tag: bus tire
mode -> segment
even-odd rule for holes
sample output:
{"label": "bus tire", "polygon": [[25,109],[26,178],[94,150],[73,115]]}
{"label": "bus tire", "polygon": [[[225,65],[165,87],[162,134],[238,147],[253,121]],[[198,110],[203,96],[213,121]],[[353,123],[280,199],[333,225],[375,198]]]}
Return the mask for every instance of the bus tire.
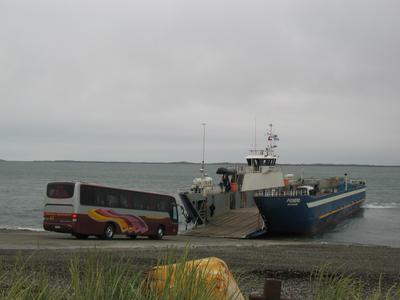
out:
{"label": "bus tire", "polygon": [[115,227],[113,223],[107,223],[104,229],[103,238],[104,239],[105,239],[109,240],[113,238],[115,233]]}
{"label": "bus tire", "polygon": [[72,235],[76,236],[75,237],[75,238],[80,239],[87,239],[88,237],[88,235],[76,233]]}
{"label": "bus tire", "polygon": [[150,238],[158,240],[161,240],[163,237],[165,233],[163,226],[160,225],[157,230],[156,234],[152,236],[150,236]]}

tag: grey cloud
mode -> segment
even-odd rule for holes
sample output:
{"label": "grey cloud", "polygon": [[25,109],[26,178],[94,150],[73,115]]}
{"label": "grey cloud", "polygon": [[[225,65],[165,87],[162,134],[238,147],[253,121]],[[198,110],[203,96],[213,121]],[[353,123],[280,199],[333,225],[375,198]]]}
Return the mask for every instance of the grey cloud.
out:
{"label": "grey cloud", "polygon": [[[263,139],[263,129],[272,121],[281,135],[282,160],[286,162],[346,162],[400,164],[396,152],[400,150],[400,138],[397,117],[400,80],[398,55],[400,42],[397,32],[400,24],[397,14],[400,5],[395,1],[282,1],[276,2],[254,1],[161,1],[141,2],[115,1],[62,1],[2,1],[0,5],[0,131],[0,158],[11,159],[63,158],[90,159],[89,152],[97,160],[199,160],[202,128],[199,123],[207,121],[208,157],[211,161],[241,161],[252,143],[254,116],[258,121],[258,141]],[[384,154],[377,158],[377,150]],[[30,147],[38,151],[26,151]]]}

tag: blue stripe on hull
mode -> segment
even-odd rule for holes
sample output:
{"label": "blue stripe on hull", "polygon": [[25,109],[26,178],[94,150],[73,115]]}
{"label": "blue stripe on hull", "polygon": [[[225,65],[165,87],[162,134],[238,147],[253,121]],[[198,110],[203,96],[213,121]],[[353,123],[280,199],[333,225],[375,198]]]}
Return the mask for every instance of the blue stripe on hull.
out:
{"label": "blue stripe on hull", "polygon": [[[360,188],[352,191],[360,191],[352,194],[348,192],[337,193],[319,197],[302,196],[298,197],[269,197],[259,196],[254,198],[256,204],[265,222],[268,232],[285,233],[313,233],[318,232],[330,225],[338,222],[345,217],[354,213],[360,209],[361,205],[365,198],[365,189]],[[342,198],[313,207],[308,207],[306,203],[312,203],[318,201],[335,197],[338,198],[339,194]],[[299,199],[297,205],[288,205],[288,200]]]}

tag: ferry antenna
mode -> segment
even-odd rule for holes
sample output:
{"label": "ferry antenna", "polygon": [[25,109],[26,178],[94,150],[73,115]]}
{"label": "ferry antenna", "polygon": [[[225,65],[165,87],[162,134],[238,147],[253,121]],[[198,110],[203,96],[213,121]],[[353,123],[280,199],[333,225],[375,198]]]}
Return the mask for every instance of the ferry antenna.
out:
{"label": "ferry antenna", "polygon": [[206,129],[206,123],[205,124],[204,122],[200,124],[203,126],[203,148],[202,159],[202,163],[201,170],[200,170],[204,178],[205,172],[205,162],[204,164],[205,160],[205,136],[206,132],[205,127]]}

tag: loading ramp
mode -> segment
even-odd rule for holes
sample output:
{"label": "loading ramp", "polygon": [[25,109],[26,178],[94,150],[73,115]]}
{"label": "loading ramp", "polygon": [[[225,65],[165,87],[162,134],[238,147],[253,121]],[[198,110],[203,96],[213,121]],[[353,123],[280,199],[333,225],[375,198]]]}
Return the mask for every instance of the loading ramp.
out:
{"label": "loading ramp", "polygon": [[263,224],[263,222],[258,210],[257,207],[251,207],[249,208],[243,208],[231,210],[223,214],[219,215],[205,224],[192,229],[184,234],[189,236],[210,237],[239,238],[245,238],[250,234],[255,232],[261,228]]}

